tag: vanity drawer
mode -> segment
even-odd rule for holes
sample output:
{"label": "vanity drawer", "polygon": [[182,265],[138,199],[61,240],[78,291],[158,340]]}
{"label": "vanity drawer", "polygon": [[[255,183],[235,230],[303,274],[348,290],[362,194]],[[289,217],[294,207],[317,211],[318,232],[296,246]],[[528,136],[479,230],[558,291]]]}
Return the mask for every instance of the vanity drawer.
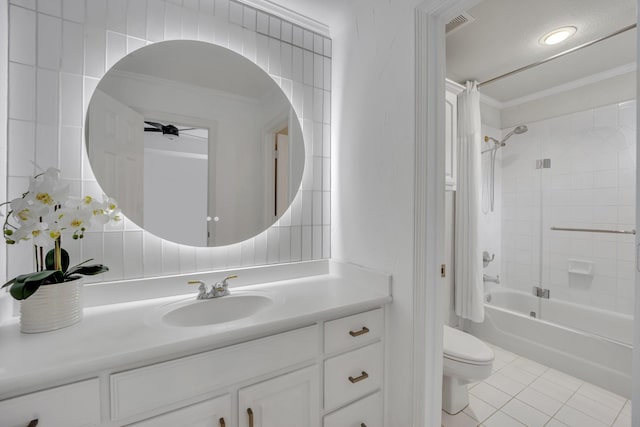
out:
{"label": "vanity drawer", "polygon": [[384,313],[382,308],[326,322],[324,326],[324,341],[325,353],[332,353],[351,348],[355,346],[381,338],[384,330]]}
{"label": "vanity drawer", "polygon": [[5,427],[26,427],[31,420],[38,419],[38,427],[81,427],[96,426],[100,424],[100,410],[99,379],[93,379],[58,387],[6,400],[0,402],[0,426]]}
{"label": "vanity drawer", "polygon": [[372,395],[362,399],[324,417],[324,422],[323,427],[360,427],[364,425],[367,427],[383,427],[383,400],[382,391],[379,391]]}
{"label": "vanity drawer", "polygon": [[189,400],[211,391],[315,358],[320,354],[318,325],[304,328],[216,350],[111,375],[111,418],[117,420],[158,410],[168,405],[187,403]]}
{"label": "vanity drawer", "polygon": [[203,425],[214,427],[231,426],[231,396],[228,394],[222,396],[157,416],[150,419],[129,425],[128,427],[164,427],[187,426],[196,426]]}
{"label": "vanity drawer", "polygon": [[383,344],[378,342],[338,356],[325,361],[325,382],[324,397],[325,409],[330,410],[375,391],[382,387],[383,367]]}

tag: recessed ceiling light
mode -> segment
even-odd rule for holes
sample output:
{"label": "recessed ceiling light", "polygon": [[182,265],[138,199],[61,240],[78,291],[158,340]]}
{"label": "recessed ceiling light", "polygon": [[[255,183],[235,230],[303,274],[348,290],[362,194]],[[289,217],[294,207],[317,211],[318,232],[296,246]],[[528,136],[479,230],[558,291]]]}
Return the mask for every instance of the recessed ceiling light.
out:
{"label": "recessed ceiling light", "polygon": [[559,43],[567,39],[575,34],[578,28],[571,26],[567,26],[556,29],[546,34],[540,38],[540,43],[544,45],[554,45]]}

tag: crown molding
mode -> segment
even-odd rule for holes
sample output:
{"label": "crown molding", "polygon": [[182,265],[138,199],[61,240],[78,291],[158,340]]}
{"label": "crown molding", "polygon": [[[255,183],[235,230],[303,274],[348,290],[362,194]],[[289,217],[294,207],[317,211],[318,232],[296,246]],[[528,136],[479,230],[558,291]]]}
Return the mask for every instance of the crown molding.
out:
{"label": "crown molding", "polygon": [[447,91],[457,94],[461,93],[465,88],[464,86],[454,81],[447,78],[446,80],[445,78],[445,87]]}
{"label": "crown molding", "polygon": [[269,0],[241,0],[242,3],[283,19],[326,37],[330,37],[330,31],[329,26],[316,20],[285,7],[279,5]]}
{"label": "crown molding", "polygon": [[586,86],[605,80],[622,75],[634,72],[637,70],[637,65],[635,61],[631,63],[614,68],[573,81],[559,85],[522,97],[502,103],[502,108],[506,109],[518,106],[526,103],[544,98],[553,95],[571,90]]}

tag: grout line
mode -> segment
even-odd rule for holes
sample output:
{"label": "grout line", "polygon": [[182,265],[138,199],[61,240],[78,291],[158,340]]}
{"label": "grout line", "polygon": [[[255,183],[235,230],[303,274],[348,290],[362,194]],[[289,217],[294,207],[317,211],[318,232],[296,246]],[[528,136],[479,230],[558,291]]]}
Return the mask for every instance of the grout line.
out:
{"label": "grout line", "polygon": [[628,401],[629,403],[629,399],[627,399],[623,404],[618,413],[614,419],[613,424],[612,422],[611,426],[615,425],[618,420],[622,414],[623,411],[627,403]]}
{"label": "grout line", "polygon": [[[551,415],[543,412],[523,400],[518,399],[519,402],[542,413],[551,418],[544,424],[547,425],[552,421],[561,422],[554,417],[566,406],[596,421],[604,424],[602,421],[566,403],[579,393],[579,391],[584,385],[590,383],[583,381],[571,394],[564,402],[535,389],[531,389],[561,403],[561,406]],[[505,415],[515,419],[519,422],[522,421],[501,410],[514,399],[517,399],[520,394],[526,390],[531,388],[531,384],[538,379],[543,377],[551,368],[541,364],[546,369],[539,374],[535,374],[525,369],[519,368],[515,368],[528,373],[536,378],[523,389],[498,408],[495,407],[490,403],[475,395],[474,397],[495,409],[490,415],[482,420],[476,420],[479,426],[498,412],[502,412]],[[516,358],[507,363],[499,369],[491,373],[491,375],[499,372],[508,366],[512,365],[520,359],[527,359],[522,356],[517,356]],[[629,400],[627,398],[618,412],[612,424],[613,426],[621,416],[625,406]],[[546,378],[544,379],[557,386],[569,389],[560,384]],[[484,383],[500,391],[503,391],[486,382]],[[472,418],[468,413],[464,414]],[[475,385],[485,382],[484,381],[482,381]],[[588,395],[584,397],[589,399]],[[519,382],[508,377],[514,381]],[[557,371],[562,373],[562,371]]]}

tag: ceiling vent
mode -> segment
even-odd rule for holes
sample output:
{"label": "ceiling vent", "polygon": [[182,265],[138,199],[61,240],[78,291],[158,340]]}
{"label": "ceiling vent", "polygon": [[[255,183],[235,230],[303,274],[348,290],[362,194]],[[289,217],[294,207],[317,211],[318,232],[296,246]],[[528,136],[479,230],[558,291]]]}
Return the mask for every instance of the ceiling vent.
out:
{"label": "ceiling vent", "polygon": [[454,31],[474,21],[476,19],[467,12],[464,12],[454,18],[446,24],[445,29],[446,34],[449,34]]}

